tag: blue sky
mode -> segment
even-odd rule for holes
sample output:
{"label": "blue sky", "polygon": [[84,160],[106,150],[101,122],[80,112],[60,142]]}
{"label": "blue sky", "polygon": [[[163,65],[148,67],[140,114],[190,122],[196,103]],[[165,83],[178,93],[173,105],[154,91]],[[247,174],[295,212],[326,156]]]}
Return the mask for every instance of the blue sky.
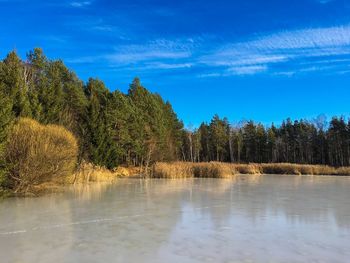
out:
{"label": "blue sky", "polygon": [[139,76],[144,85],[151,90],[157,92],[170,101],[181,119],[188,125],[197,125],[203,120],[208,122],[215,112],[232,120],[253,119],[264,123],[279,122],[287,117],[312,119],[320,114],[349,116],[350,82],[350,0],[249,0],[239,1],[179,0],[175,1],[159,0],[46,0],[0,0],[0,54],[3,58],[9,50],[16,49],[23,59],[27,51],[35,47],[42,47],[49,58],[60,58],[84,80],[90,77],[97,77],[104,81],[111,90],[118,89],[126,91],[133,77]]}

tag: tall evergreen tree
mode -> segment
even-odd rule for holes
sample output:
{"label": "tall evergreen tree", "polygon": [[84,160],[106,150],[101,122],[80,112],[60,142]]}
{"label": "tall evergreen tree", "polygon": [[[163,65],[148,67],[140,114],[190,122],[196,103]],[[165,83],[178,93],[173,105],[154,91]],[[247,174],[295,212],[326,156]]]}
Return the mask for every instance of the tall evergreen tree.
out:
{"label": "tall evergreen tree", "polygon": [[111,132],[108,126],[107,112],[108,110],[108,101],[110,94],[109,92],[102,82],[98,80],[89,78],[86,88],[86,93],[89,103],[87,114],[87,140],[85,141],[87,145],[85,148],[89,153],[89,157],[93,163],[110,168],[117,167],[117,151],[115,143],[112,139]]}
{"label": "tall evergreen tree", "polygon": [[11,51],[4,60],[1,66],[0,73],[0,80],[3,86],[3,90],[8,98],[13,101],[13,107],[12,109],[15,115],[16,116],[27,117],[31,117],[31,111],[28,96],[29,87],[26,85],[25,78],[24,66],[22,62],[15,52]]}

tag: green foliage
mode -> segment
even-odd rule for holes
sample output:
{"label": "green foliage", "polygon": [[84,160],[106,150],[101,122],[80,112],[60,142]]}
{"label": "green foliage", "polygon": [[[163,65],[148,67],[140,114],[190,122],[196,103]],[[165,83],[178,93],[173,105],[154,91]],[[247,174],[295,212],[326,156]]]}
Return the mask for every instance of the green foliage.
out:
{"label": "green foliage", "polygon": [[0,155],[2,151],[2,146],[5,141],[6,141],[8,130],[13,119],[13,114],[12,110],[13,104],[10,98],[7,97],[3,90],[1,83],[0,84],[0,106],[1,104],[0,111]]}
{"label": "green foliage", "polygon": [[111,131],[108,126],[108,112],[110,93],[101,81],[94,79],[89,79],[86,89],[86,93],[89,103],[87,111],[87,135],[89,139],[87,141],[87,148],[90,160],[94,163],[101,166],[105,166],[108,168],[112,168],[117,166],[116,146],[111,136]]}
{"label": "green foliage", "polygon": [[26,76],[25,66],[14,51],[8,54],[1,65],[0,74],[0,81],[3,86],[2,89],[6,95],[8,99],[12,101],[12,109],[15,116],[31,116],[30,103],[28,97],[29,88]]}
{"label": "green foliage", "polygon": [[131,100],[134,106],[136,131],[138,131],[139,142],[138,152],[135,153],[135,158],[144,160],[146,158],[147,162],[151,160],[174,160],[179,159],[181,143],[181,132],[183,125],[178,119],[169,102],[164,102],[160,95],[151,93],[142,86],[139,79],[135,78],[131,85],[127,95]]}
{"label": "green foliage", "polygon": [[224,155],[226,154],[228,141],[228,134],[229,128],[228,121],[225,119],[221,120],[218,115],[215,115],[212,120],[209,126],[209,130],[211,141],[213,147],[212,151],[216,153],[216,161],[224,161]]}
{"label": "green foliage", "polygon": [[[13,108],[13,98],[8,94],[8,90],[4,83],[2,79],[0,79],[0,106],[1,104],[0,111],[0,187],[5,180],[6,170],[6,168],[4,160],[4,149],[10,127],[14,117]],[[4,65],[1,61],[0,66],[0,72],[2,72]]]}

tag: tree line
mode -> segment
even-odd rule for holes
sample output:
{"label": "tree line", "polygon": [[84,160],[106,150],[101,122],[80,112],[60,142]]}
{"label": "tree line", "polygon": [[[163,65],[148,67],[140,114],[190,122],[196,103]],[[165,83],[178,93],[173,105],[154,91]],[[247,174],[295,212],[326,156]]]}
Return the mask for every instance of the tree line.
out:
{"label": "tree line", "polygon": [[0,154],[3,150],[9,129],[16,119],[23,117],[34,119],[42,124],[55,124],[63,126],[73,133],[78,140],[79,150],[79,161],[86,160],[94,164],[107,167],[111,169],[123,164],[142,166],[146,167],[156,160],[170,161],[179,159],[182,139],[183,124],[177,117],[170,103],[163,100],[159,94],[152,93],[142,86],[139,79],[135,78],[130,85],[128,92],[124,94],[118,90],[111,92],[101,80],[90,78],[86,84],[82,81],[59,60],[51,60],[46,57],[41,49],[37,48],[28,53],[25,61],[21,60],[15,51],[9,53],[0,63]]}
{"label": "tree line", "polygon": [[199,162],[218,161],[223,162],[252,163],[282,163],[280,162],[307,164],[319,164],[335,166],[350,166],[350,121],[346,121],[344,117],[333,117],[330,123],[326,123],[323,117],[313,121],[301,120],[292,121],[291,119],[284,120],[280,126],[273,125],[266,127],[260,123],[256,123],[249,121],[234,125],[230,124],[226,117],[221,119],[218,115],[215,115],[209,124],[203,123],[196,130],[187,130],[183,139],[183,159],[188,161]]}
{"label": "tree line", "polygon": [[197,162],[217,161],[228,162],[282,162],[320,164],[326,164],[334,166],[350,166],[350,124],[342,117],[332,119],[329,125],[304,120],[294,121],[288,119],[279,126],[266,127],[262,124],[249,121],[239,125],[231,125],[227,119],[215,115],[209,124],[204,122],[195,130],[185,129],[169,102],[163,100],[161,96],[146,89],[137,77],[133,80],[127,92],[123,93],[118,90],[111,92],[100,79],[91,78],[85,83],[60,60],[49,60],[39,47],[27,53],[26,59],[22,60],[13,50],[0,63],[0,157],[6,142],[7,135],[13,123],[20,117],[31,118],[43,124],[54,124],[63,126],[76,136],[78,143],[78,163],[83,160],[112,169],[120,165],[134,165],[146,169],[155,161],[175,161],[179,160]]}

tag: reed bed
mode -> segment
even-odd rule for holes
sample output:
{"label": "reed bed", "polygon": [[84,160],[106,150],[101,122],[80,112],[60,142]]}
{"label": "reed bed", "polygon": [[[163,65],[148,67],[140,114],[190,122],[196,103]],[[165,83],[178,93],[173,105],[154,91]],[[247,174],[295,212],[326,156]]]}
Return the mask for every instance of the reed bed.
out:
{"label": "reed bed", "polygon": [[110,170],[104,167],[97,166],[87,162],[83,162],[80,166],[77,172],[70,176],[66,177],[64,183],[73,184],[83,184],[93,182],[115,182],[118,178],[123,177],[133,176],[133,175],[137,174],[137,169],[119,167],[113,170]]}
{"label": "reed bed", "polygon": [[152,172],[152,177],[161,178],[170,178],[174,179],[181,178],[189,178],[194,176],[194,163],[186,162],[177,162],[169,163],[159,162],[154,164]]}
{"label": "reed bed", "polygon": [[64,183],[71,184],[83,184],[93,182],[113,182],[117,177],[117,176],[113,174],[113,172],[103,167],[93,165],[89,163],[83,163],[75,173],[71,175],[66,178]]}
{"label": "reed bed", "polygon": [[350,167],[344,167],[338,168],[322,165],[310,165],[298,164],[284,163],[242,164],[238,164],[214,162],[193,163],[187,162],[175,162],[169,163],[159,162],[153,165],[152,177],[159,178],[191,178],[195,177],[206,178],[228,178],[235,175],[244,174],[260,175],[261,174],[280,174],[303,175],[350,175]]}

